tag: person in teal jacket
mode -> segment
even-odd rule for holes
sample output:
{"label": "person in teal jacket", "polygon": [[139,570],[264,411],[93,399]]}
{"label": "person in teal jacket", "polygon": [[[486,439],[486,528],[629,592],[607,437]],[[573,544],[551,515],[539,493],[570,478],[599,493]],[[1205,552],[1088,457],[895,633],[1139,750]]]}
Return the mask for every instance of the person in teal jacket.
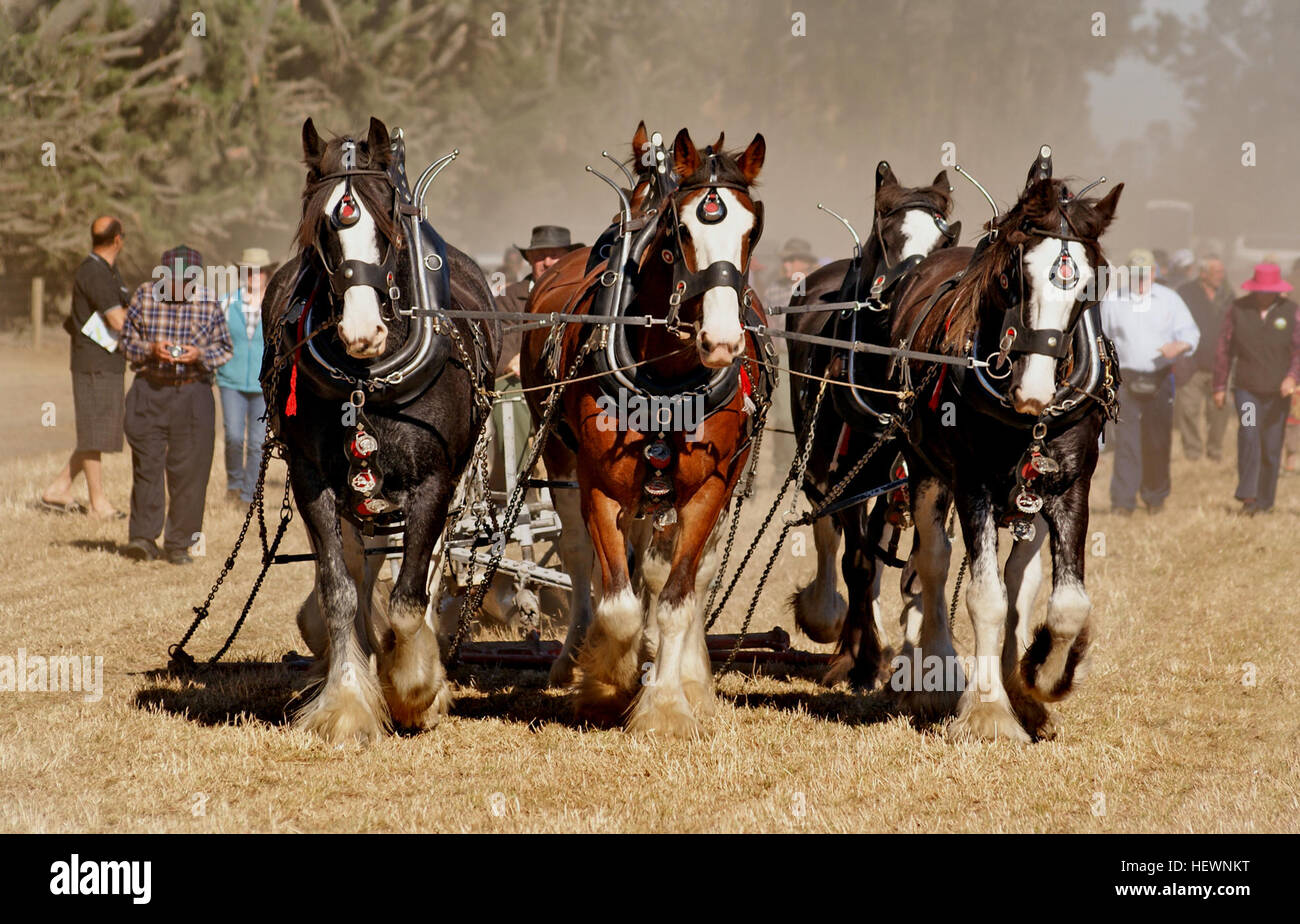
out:
{"label": "person in teal jacket", "polygon": [[262,298],[272,269],[268,252],[262,248],[249,248],[243,252],[240,263],[241,287],[221,301],[233,347],[233,358],[218,369],[217,376],[223,414],[228,498],[246,505],[252,502],[260,465],[265,426],[261,419],[265,413],[265,403],[259,379],[263,349]]}

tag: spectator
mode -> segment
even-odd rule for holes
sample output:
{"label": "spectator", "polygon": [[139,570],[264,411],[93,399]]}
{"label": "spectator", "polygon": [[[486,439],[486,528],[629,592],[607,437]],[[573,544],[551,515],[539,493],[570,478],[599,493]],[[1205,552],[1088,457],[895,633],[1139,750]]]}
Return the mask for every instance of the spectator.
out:
{"label": "spectator", "polygon": [[1193,253],[1190,249],[1183,248],[1175,251],[1170,258],[1170,267],[1167,285],[1176,289],[1193,280],[1197,265],[1197,262]]}
{"label": "spectator", "polygon": [[1246,294],[1234,302],[1219,333],[1214,369],[1214,401],[1221,407],[1225,402],[1229,364],[1236,359],[1234,398],[1241,419],[1238,431],[1238,481],[1235,496],[1242,504],[1242,512],[1249,515],[1273,509],[1287,413],[1300,376],[1300,324],[1296,303],[1283,295],[1293,290],[1275,263],[1258,264],[1251,279],[1241,285]]}
{"label": "spectator", "polygon": [[[148,562],[164,555],[173,565],[193,562],[188,551],[200,536],[215,439],[215,405],[212,390],[212,372],[232,358],[231,338],[219,304],[207,289],[186,279],[203,266],[200,254],[182,245],[162,255],[163,280],[143,283],[132,295],[120,343],[136,374],[126,400],[125,434],[133,452],[133,483],[127,557]],[[164,551],[158,549],[155,539],[164,533]]]}
{"label": "spectator", "polygon": [[791,238],[785,242],[778,256],[781,263],[781,275],[768,288],[764,305],[775,306],[788,305],[795,294],[795,287],[818,267],[818,258],[813,254],[811,246],[808,241],[798,238]]}
{"label": "spectator", "polygon": [[70,354],[76,434],[76,446],[63,470],[41,495],[41,506],[56,512],[82,512],[72,495],[73,481],[80,473],[85,475],[92,519],[115,519],[124,516],[108,502],[102,487],[101,453],[122,452],[123,434],[125,362],[114,338],[125,320],[128,292],[115,264],[125,242],[122,226],[114,216],[100,216],[91,224],[92,252],[80,264],[74,278],[71,316],[63,324],[71,337]]}
{"label": "spectator", "polygon": [[[1182,284],[1177,293],[1188,307],[1200,333],[1200,342],[1194,353],[1179,358],[1174,367],[1176,388],[1174,412],[1185,458],[1195,461],[1203,454],[1212,461],[1220,461],[1230,410],[1216,406],[1212,398],[1212,383],[1215,345],[1219,330],[1232,299],[1225,282],[1224,266],[1220,258],[1210,255],[1201,260],[1198,279]],[[1202,419],[1206,435],[1202,440]]]}
{"label": "spectator", "polygon": [[1154,250],[1146,252],[1151,254],[1154,261],[1154,276],[1156,281],[1162,284],[1168,285],[1167,280],[1169,276],[1170,266],[1170,258],[1167,251],[1158,248]]}
{"label": "spectator", "polygon": [[1150,514],[1159,513],[1170,491],[1170,449],[1173,421],[1173,398],[1172,363],[1181,355],[1195,351],[1200,335],[1190,312],[1176,292],[1153,280],[1155,257],[1149,250],[1134,250],[1128,257],[1130,284],[1127,292],[1110,292],[1100,306],[1103,328],[1115,343],[1121,369],[1120,406],[1114,441],[1115,460],[1110,492],[1113,511],[1128,516],[1134,511],[1139,493]]}
{"label": "spectator", "polygon": [[[586,245],[572,242],[570,229],[559,226],[544,225],[533,227],[529,246],[516,248],[531,267],[531,272],[521,280],[508,286],[498,301],[499,309],[506,312],[523,312],[532,289],[538,279],[566,254]],[[519,386],[522,332],[516,331],[504,337],[496,371],[498,391]],[[522,463],[531,429],[531,416],[521,399],[512,404],[513,434],[517,467]],[[494,434],[492,485],[494,489],[504,489],[504,443],[500,436],[503,431],[505,415],[503,406],[499,405],[493,411]]]}
{"label": "spectator", "polygon": [[221,401],[225,438],[225,463],[227,478],[227,495],[230,500],[245,505],[252,503],[259,470],[265,427],[261,420],[265,413],[265,403],[259,379],[264,343],[262,320],[262,298],[271,273],[269,253],[263,248],[249,248],[244,251],[239,262],[241,284],[246,278],[247,284],[222,300],[222,311],[229,332],[233,353],[231,359],[219,368],[216,375]]}

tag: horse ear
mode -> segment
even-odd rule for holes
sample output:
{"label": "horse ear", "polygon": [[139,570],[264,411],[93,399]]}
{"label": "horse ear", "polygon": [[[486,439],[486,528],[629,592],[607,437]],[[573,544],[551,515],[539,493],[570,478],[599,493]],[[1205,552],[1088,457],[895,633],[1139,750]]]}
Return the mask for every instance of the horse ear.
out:
{"label": "horse ear", "polygon": [[385,166],[389,163],[391,154],[389,132],[385,124],[380,120],[372,116],[370,120],[367,142],[371,161],[371,166],[377,168]]}
{"label": "horse ear", "polygon": [[312,118],[308,117],[303,125],[302,136],[304,160],[308,167],[318,170],[325,148],[325,144],[315,128]]}
{"label": "horse ear", "polygon": [[932,184],[933,187],[938,189],[945,193],[951,192],[951,186],[948,177],[946,167],[936,175]]}
{"label": "horse ear", "polygon": [[644,163],[643,159],[649,151],[649,135],[644,120],[639,122],[632,141],[632,150],[635,166],[634,173],[639,172],[643,167],[650,166]]}
{"label": "horse ear", "polygon": [[746,185],[752,185],[757,177],[764,163],[766,147],[765,140],[762,134],[758,133],[738,159],[737,163],[745,179]]}
{"label": "horse ear", "polygon": [[956,246],[960,240],[962,226],[962,222],[959,220],[949,225],[950,236],[946,238],[946,242],[945,246]]}
{"label": "horse ear", "polygon": [[702,161],[694,143],[691,139],[687,128],[682,128],[675,138],[673,148],[674,170],[678,177],[685,179],[691,176],[700,168]]}
{"label": "horse ear", "polygon": [[1113,220],[1119,198],[1125,185],[1121,182],[1108,194],[1096,203],[1094,207],[1101,221],[1101,228],[1098,232],[1098,237]]}
{"label": "horse ear", "polygon": [[725,137],[725,131],[721,131],[716,141],[711,146],[715,153],[721,153],[723,149],[723,145]]}
{"label": "horse ear", "polygon": [[876,178],[875,187],[877,191],[884,186],[895,186],[900,185],[890,166],[887,161],[882,160],[878,164],[876,170]]}

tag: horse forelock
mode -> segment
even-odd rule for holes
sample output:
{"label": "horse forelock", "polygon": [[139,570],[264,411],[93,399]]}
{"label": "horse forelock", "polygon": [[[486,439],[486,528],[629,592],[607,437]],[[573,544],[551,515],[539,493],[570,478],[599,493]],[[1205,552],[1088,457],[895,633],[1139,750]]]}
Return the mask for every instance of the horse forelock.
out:
{"label": "horse forelock", "polygon": [[[318,165],[308,164],[308,171],[302,194],[302,215],[294,240],[301,252],[315,245],[328,218],[327,205],[340,179],[321,179],[343,170],[342,157],[344,137],[334,137],[329,141]],[[404,241],[392,212],[393,190],[386,178],[375,176],[353,176],[351,180],[352,189],[374,221],[377,233],[393,247],[400,249]],[[370,152],[366,140],[358,140],[356,170],[386,169],[386,161]]]}

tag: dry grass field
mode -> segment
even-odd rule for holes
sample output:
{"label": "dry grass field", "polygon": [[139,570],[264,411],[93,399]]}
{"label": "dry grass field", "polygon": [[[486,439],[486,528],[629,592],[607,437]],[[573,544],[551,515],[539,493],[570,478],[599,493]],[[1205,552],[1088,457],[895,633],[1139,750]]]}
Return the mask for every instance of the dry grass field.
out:
{"label": "dry grass field", "polygon": [[[73,444],[66,345],[58,335],[47,351],[2,342],[0,436],[0,654],[102,655],[105,687],[98,703],[74,693],[0,693],[0,830],[24,832],[627,831],[1144,832],[1300,831],[1300,576],[1300,478],[1284,479],[1278,512],[1251,521],[1232,515],[1233,466],[1174,462],[1174,494],[1162,515],[1120,519],[1107,512],[1108,460],[1097,473],[1092,530],[1104,536],[1104,553],[1087,562],[1096,628],[1088,673],[1073,696],[1055,709],[1060,736],[1038,745],[948,744],[940,728],[892,712],[882,694],[823,688],[808,677],[722,677],[723,704],[702,741],[660,743],[574,725],[563,694],[545,689],[543,673],[461,669],[452,716],[430,733],[389,737],[366,750],[330,749],[285,724],[298,675],[279,663],[288,649],[304,650],[292,617],[311,580],[310,564],[275,568],[224,669],[190,682],[159,674],[235,537],[243,513],[226,503],[219,442],[210,489],[205,557],[190,567],[133,563],[117,555],[127,526],[39,512],[32,503]],[[205,657],[224,640],[255,572],[254,558],[245,555],[190,650]],[[786,554],[760,604],[753,628],[794,627],[784,600],[814,569],[813,558]],[[107,458],[106,475],[112,501],[126,508],[130,485],[129,453]],[[769,454],[784,466],[792,450],[788,437],[769,441]],[[734,632],[748,600],[734,601],[720,628]],[[971,651],[964,606],[958,617],[958,650]],[[41,404],[56,402],[57,427],[41,428]],[[287,550],[304,550],[304,535],[295,520]],[[891,571],[885,600],[896,612],[897,584]],[[751,503],[751,530],[766,502]]]}

